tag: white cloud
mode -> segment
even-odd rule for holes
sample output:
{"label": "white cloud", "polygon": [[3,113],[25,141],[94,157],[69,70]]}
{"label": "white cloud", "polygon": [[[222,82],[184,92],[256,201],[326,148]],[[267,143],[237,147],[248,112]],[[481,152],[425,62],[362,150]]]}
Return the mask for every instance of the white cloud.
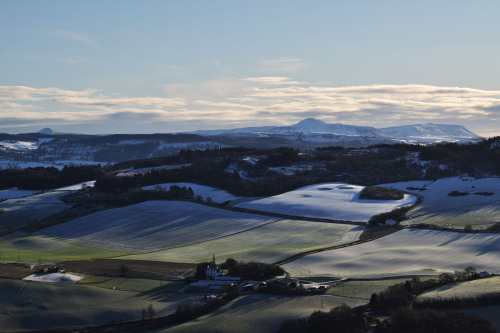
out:
{"label": "white cloud", "polygon": [[170,126],[170,131],[178,130],[177,124],[182,124],[185,131],[190,124],[194,130],[199,124],[211,128],[222,128],[233,127],[237,124],[248,126],[291,124],[307,117],[316,117],[324,121],[380,127],[430,122],[473,124],[472,130],[481,135],[491,135],[493,125],[500,112],[500,92],[458,87],[442,87],[426,85],[382,85],[339,87],[298,84],[292,78],[283,76],[271,76],[240,79],[218,78],[197,84],[180,84],[163,86],[169,97],[109,97],[92,89],[78,90],[68,90],[56,88],[37,88],[21,86],[0,86],[0,122],[4,128],[9,124],[14,127],[44,123],[98,124],[102,129],[102,123],[112,119],[113,125],[138,122],[158,127],[162,124]]}
{"label": "white cloud", "polygon": [[302,84],[301,82],[295,81],[288,77],[256,77],[252,78],[245,78],[241,80],[243,81],[268,85],[293,85]]}

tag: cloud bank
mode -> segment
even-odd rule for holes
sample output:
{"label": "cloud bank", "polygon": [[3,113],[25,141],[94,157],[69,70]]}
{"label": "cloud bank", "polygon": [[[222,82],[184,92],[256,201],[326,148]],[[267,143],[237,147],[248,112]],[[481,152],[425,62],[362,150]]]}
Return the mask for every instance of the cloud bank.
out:
{"label": "cloud bank", "polygon": [[462,87],[444,87],[428,85],[372,85],[337,87],[300,82],[289,77],[267,76],[237,79],[219,78],[196,85],[164,85],[164,91],[169,97],[158,96],[136,97],[111,97],[93,89],[71,90],[56,88],[38,88],[23,86],[0,86],[0,131],[13,133],[50,127],[63,131],[67,129],[88,133],[143,133],[189,131],[199,129],[214,129],[268,125],[288,125],[309,117],[315,117],[329,123],[341,123],[380,127],[432,122],[441,123],[462,124],[480,135],[487,136],[499,135],[498,125],[500,116],[500,91],[491,91]]}

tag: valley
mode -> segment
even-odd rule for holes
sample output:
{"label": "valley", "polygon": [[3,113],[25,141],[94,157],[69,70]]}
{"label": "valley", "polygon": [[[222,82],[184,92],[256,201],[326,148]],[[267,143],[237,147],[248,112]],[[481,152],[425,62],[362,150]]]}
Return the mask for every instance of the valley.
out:
{"label": "valley", "polygon": [[[498,158],[498,146],[490,140],[472,146],[456,144],[437,146],[385,145],[367,148],[328,147],[304,152],[292,149],[228,148],[180,152],[176,155],[129,161],[103,166],[97,178],[46,189],[3,189],[0,218],[3,234],[0,238],[0,272],[1,280],[0,326],[4,332],[24,332],[38,329],[63,330],[120,329],[128,327],[153,332],[233,331],[250,332],[256,327],[269,332],[276,332],[285,320],[301,318],[317,310],[326,310],[346,303],[351,308],[367,307],[373,294],[380,294],[393,285],[417,278],[426,281],[440,280],[443,274],[471,268],[497,275],[500,250],[498,210],[499,180],[493,168]],[[200,263],[223,265],[228,257],[242,263],[281,264],[287,278],[295,279],[305,286],[325,283],[330,287],[321,294],[278,294],[243,291],[206,313],[202,312],[188,321],[174,319],[181,304],[204,310],[212,301],[206,299],[207,291],[186,293],[179,292],[196,273]],[[428,290],[419,297],[426,299],[437,294],[443,297],[475,297],[499,292],[496,276]],[[39,269],[54,266],[82,278],[72,283],[29,281],[21,280]],[[454,151],[459,149],[494,161],[484,166],[491,169],[475,168],[476,175],[465,175],[459,170],[465,165]],[[71,172],[84,174],[90,166],[74,166],[64,172],[54,173],[55,177],[72,179]],[[362,193],[368,186],[391,194],[365,198]],[[70,210],[80,209],[82,216],[53,218]],[[178,168],[157,168],[163,165],[182,165]],[[151,308],[151,322],[143,314]],[[275,172],[286,167],[287,173]],[[127,174],[115,171],[129,169]]]}

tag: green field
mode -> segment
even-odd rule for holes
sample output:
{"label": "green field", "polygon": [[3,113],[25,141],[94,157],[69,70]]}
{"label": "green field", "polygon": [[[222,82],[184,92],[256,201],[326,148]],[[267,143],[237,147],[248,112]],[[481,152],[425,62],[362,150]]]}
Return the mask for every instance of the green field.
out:
{"label": "green field", "polygon": [[345,304],[352,307],[368,303],[365,300],[327,295],[301,296],[281,296],[265,294],[252,294],[240,297],[230,303],[226,306],[220,308],[208,315],[200,317],[195,320],[157,331],[157,332],[174,333],[190,333],[195,332],[214,333],[237,332],[241,333],[266,332],[276,332],[279,328],[284,320],[300,318],[306,317],[316,310],[329,311],[331,308]]}
{"label": "green field", "polygon": [[182,247],[143,254],[125,256],[123,259],[132,259],[195,263],[211,260],[214,254],[218,262],[222,262],[227,258],[231,257],[239,261],[258,261],[271,263],[303,251],[347,243],[358,239],[364,228],[357,226],[318,222],[289,220],[282,220],[258,227],[247,231],[217,239]]}
{"label": "green field", "polygon": [[132,278],[117,277],[95,276],[90,276],[90,275],[77,282],[83,285],[116,290],[139,292],[146,292],[154,289],[159,290],[165,293],[175,293],[186,284],[182,281],[167,281],[150,279]]}
{"label": "green field", "polygon": [[[14,332],[41,329],[49,329],[63,328],[68,330],[93,325],[99,325],[111,322],[127,321],[141,319],[142,309],[152,305],[157,317],[174,313],[178,303],[185,299],[202,300],[203,294],[183,294],[177,293],[177,283],[171,284],[167,283],[160,287],[153,287],[156,281],[150,282],[142,281],[154,288],[144,291],[138,292],[98,288],[82,284],[60,284],[33,282],[9,279],[0,279],[0,331]],[[130,287],[135,282],[130,282]],[[123,282],[126,286],[129,282]]]}
{"label": "green field", "polygon": [[418,296],[417,301],[429,299],[445,299],[454,297],[461,298],[477,297],[478,296],[490,294],[500,294],[500,276],[495,276],[493,277],[487,278],[449,284],[436,288]]}
{"label": "green field", "polygon": [[48,263],[52,263],[69,260],[78,260],[98,258],[105,258],[127,254],[136,253],[137,251],[123,249],[89,244],[75,240],[44,236],[42,235],[33,235],[21,232],[18,232],[0,237],[0,262],[17,262],[31,264]]}
{"label": "green field", "polygon": [[[393,278],[370,280],[353,280],[339,283],[328,290],[326,294],[337,296],[359,298],[369,300],[373,293],[379,293],[391,286],[399,283],[403,283],[408,280],[412,280],[412,277],[405,278]],[[429,277],[420,277],[421,280],[429,279]]]}

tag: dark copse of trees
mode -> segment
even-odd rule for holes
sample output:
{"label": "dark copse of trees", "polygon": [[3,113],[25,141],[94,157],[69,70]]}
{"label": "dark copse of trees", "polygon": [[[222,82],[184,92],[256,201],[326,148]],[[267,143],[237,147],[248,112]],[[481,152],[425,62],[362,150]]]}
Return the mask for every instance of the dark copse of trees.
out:
{"label": "dark copse of trees", "polygon": [[232,276],[241,277],[246,280],[266,280],[278,276],[283,275],[285,272],[280,266],[267,264],[258,262],[250,262],[246,263],[244,262],[240,262],[234,266],[229,268],[228,274]]}
{"label": "dark copse of trees", "polygon": [[399,310],[393,314],[391,322],[386,325],[381,325],[375,332],[382,332],[393,333],[397,332],[418,333],[430,332],[449,333],[492,333],[497,332],[494,326],[486,320],[460,311],[438,311],[429,309],[417,310],[407,308]]}
{"label": "dark copse of trees", "polygon": [[61,171],[54,167],[46,168],[41,167],[21,169],[10,169],[0,170],[0,189],[12,187],[16,187],[19,189],[44,190],[71,185],[78,183],[97,179],[103,175],[103,172],[100,166],[65,166]]}
{"label": "dark copse of trees", "polygon": [[359,196],[360,199],[381,200],[400,200],[404,198],[404,192],[396,189],[384,187],[378,187],[366,186],[361,192]]}
{"label": "dark copse of trees", "polygon": [[286,320],[281,326],[277,333],[339,333],[364,332],[387,333],[425,333],[429,332],[450,333],[469,333],[473,332],[480,333],[492,333],[497,331],[493,325],[486,320],[460,311],[417,310],[409,308],[400,309],[393,314],[390,319],[381,322],[370,317],[365,317],[362,313],[363,308],[352,309],[345,305],[333,309],[329,312],[316,311],[306,318]]}
{"label": "dark copse of trees", "polygon": [[392,220],[396,222],[400,222],[407,218],[406,214],[411,208],[411,206],[405,206],[393,210],[390,212],[381,213],[376,215],[372,216],[368,222],[368,224],[373,226],[385,224],[387,220]]}
{"label": "dark copse of trees", "polygon": [[366,321],[362,314],[350,308],[346,305],[344,305],[331,309],[329,312],[315,311],[307,318],[290,320],[286,320],[281,326],[277,333],[350,333],[367,332],[368,326]]}

